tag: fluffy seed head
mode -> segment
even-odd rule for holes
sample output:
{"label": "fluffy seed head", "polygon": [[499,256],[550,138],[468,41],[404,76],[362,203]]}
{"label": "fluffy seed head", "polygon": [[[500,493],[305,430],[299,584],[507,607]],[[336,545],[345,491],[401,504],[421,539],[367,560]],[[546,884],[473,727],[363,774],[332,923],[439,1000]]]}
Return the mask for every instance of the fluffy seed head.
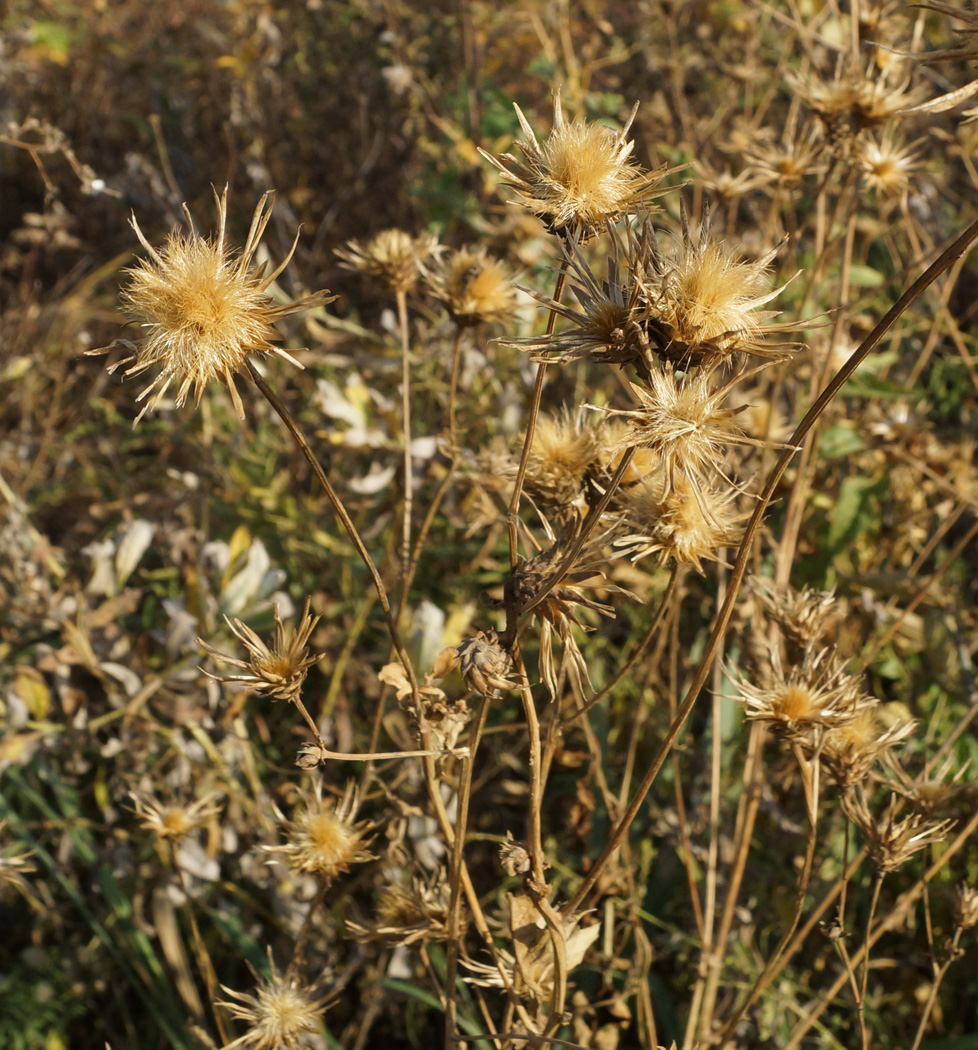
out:
{"label": "fluffy seed head", "polygon": [[516,300],[515,289],[503,264],[497,260],[488,257],[484,249],[462,249],[426,269],[427,282],[435,296],[443,302],[454,320],[461,328],[485,322],[503,322],[512,314]]}
{"label": "fluffy seed head", "polygon": [[240,993],[222,985],[222,989],[231,999],[218,1001],[216,1005],[226,1008],[234,1018],[246,1022],[250,1028],[245,1034],[226,1046],[223,1050],[297,1050],[304,1045],[303,1036],[319,1031],[318,1019],[326,1007],[326,997],[317,997],[310,989],[303,987],[296,976],[278,973],[272,964],[269,977],[261,979],[255,993]]}
{"label": "fluffy seed head", "polygon": [[210,792],[188,805],[166,805],[148,795],[135,792],[130,792],[136,814],[143,829],[152,833],[160,841],[178,844],[194,831],[208,823],[219,811],[219,806],[215,804],[217,792]]}
{"label": "fluffy seed head", "polygon": [[565,413],[558,416],[541,416],[536,425],[527,464],[526,482],[529,491],[555,507],[568,507],[578,500],[584,486],[585,475],[596,456],[594,431],[584,426],[581,417]]}
{"label": "fluffy seed head", "polygon": [[344,268],[381,278],[394,293],[405,293],[411,290],[417,282],[424,260],[437,250],[437,238],[429,233],[414,237],[397,228],[382,231],[365,244],[352,239],[342,248],[334,250]]}
{"label": "fluffy seed head", "polygon": [[549,137],[541,144],[518,106],[514,105],[524,137],[518,144],[524,160],[505,153],[498,159],[480,149],[481,154],[502,173],[505,183],[516,192],[516,201],[538,216],[552,232],[569,234],[576,239],[584,239],[601,231],[606,225],[627,211],[666,192],[656,187],[668,171],[644,172],[631,156],[634,144],[626,138],[638,107],[618,133],[598,122],[565,121],[559,95],[555,96],[553,125]]}
{"label": "fluffy seed head", "polygon": [[233,634],[243,643],[250,656],[245,660],[229,657],[198,638],[198,643],[206,652],[224,662],[242,669],[245,673],[212,677],[224,683],[241,683],[274,700],[298,701],[308,668],[319,661],[321,653],[308,654],[307,645],[320,617],[310,615],[310,605],[308,600],[298,626],[287,632],[280,617],[277,604],[274,611],[275,630],[273,643],[270,648],[248,627],[239,620],[226,620]]}
{"label": "fluffy seed head", "polygon": [[286,824],[287,841],[284,845],[264,847],[269,852],[282,854],[292,871],[315,875],[328,881],[349,870],[350,865],[374,859],[366,848],[365,836],[372,826],[367,822],[355,822],[355,816],[358,800],[354,790],[349,787],[340,801],[323,801],[319,785],[314,795],[304,795],[294,819]]}
{"label": "fluffy seed head", "polygon": [[746,706],[748,718],[764,721],[776,733],[784,738],[806,744],[820,741],[826,731],[847,725],[863,710],[876,702],[863,695],[860,683],[846,671],[845,665],[823,650],[810,660],[785,672],[778,650],[773,650],[770,680],[763,686],[756,686],[742,679],[737,683]]}
{"label": "fluffy seed head", "polygon": [[227,188],[217,200],[219,227],[217,236],[208,240],[196,231],[188,210],[184,209],[190,232],[172,233],[159,251],[150,245],[133,217],[132,226],[148,257],[129,270],[129,283],[121,295],[126,310],[148,333],[129,358],[110,367],[110,372],[126,364],[125,377],[158,367],[157,377],[137,396],[137,401],[148,399],[135,420],[159,404],[171,383],[177,382],[176,405],[183,405],[192,387],[196,404],[209,380],[216,377],[226,382],[239,418],[245,415],[232,375],[244,370],[249,353],[271,353],[300,368],[298,361],[271,341],[279,337],[273,323],[292,313],[334,300],[325,290],[288,304],[276,305],[266,293],[291,259],[297,240],[279,267],[266,276],[266,263],[253,268],[253,259],[271,214],[273,194],[267,192],[259,202],[243,249],[237,254],[226,240]]}
{"label": "fluffy seed head", "polygon": [[899,721],[886,728],[880,723],[874,704],[859,711],[851,720],[836,728],[831,729],[825,734],[820,753],[821,761],[839,787],[847,789],[865,781],[878,761],[889,753],[890,749],[914,730],[915,723],[911,721]]}

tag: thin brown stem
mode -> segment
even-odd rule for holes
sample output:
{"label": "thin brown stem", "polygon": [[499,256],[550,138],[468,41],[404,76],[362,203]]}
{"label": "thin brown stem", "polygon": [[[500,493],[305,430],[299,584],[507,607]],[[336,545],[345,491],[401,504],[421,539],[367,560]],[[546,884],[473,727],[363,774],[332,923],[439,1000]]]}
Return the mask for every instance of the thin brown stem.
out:
{"label": "thin brown stem", "polygon": [[288,409],[269,386],[255,365],[249,360],[248,365],[252,378],[259,390],[285,424],[300,450],[306,458],[370,575],[379,598],[392,642],[408,676],[414,698],[417,703],[417,682],[414,670],[406,649],[401,640],[385,587],[379,572],[349,514],[298,424]]}
{"label": "thin brown stem", "polygon": [[702,659],[685,698],[627,810],[612,832],[601,854],[573,896],[564,907],[564,914],[569,916],[579,909],[635,819],[694,705],[709,675],[723,635],[728,627],[746,571],[754,538],[760,528],[764,514],[797,448],[828,405],[860,364],[875,348],[889,329],[906,310],[953,262],[961,253],[967,251],[978,238],[977,218],[940,255],[895,303],[850,357],[808,411],[787,443],[757,500],[754,511],[747,525],[730,578],[729,590],[717,615]]}

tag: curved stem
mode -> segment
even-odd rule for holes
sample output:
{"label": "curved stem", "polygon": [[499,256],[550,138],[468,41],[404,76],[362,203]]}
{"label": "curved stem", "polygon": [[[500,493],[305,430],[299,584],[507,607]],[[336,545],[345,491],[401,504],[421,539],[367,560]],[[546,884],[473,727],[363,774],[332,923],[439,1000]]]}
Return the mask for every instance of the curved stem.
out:
{"label": "curved stem", "polygon": [[251,376],[259,390],[287,427],[300,450],[308,461],[354,546],[364,563],[371,577],[381,604],[392,642],[409,678],[415,703],[418,697],[416,676],[406,649],[401,640],[385,587],[379,572],[350,516],[295,419],[284,404],[269,386],[255,365],[249,360],[248,366]]}

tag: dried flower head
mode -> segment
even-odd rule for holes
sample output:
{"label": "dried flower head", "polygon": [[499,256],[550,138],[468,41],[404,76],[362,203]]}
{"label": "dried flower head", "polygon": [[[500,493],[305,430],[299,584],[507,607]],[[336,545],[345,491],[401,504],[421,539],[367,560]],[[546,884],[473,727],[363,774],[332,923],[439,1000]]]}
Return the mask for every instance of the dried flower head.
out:
{"label": "dried flower head", "polygon": [[799,592],[788,586],[776,588],[771,581],[756,576],[754,590],[768,615],[776,622],[784,638],[799,656],[810,650],[824,639],[833,621],[838,614],[838,605],[833,591],[813,591],[806,586]]}
{"label": "dried flower head", "polygon": [[320,1031],[319,1019],[326,1007],[328,996],[319,996],[301,984],[297,976],[289,972],[281,975],[276,969],[269,954],[270,972],[268,978],[261,978],[255,993],[240,993],[222,985],[222,990],[232,998],[215,1003],[228,1010],[233,1017],[249,1024],[249,1030],[242,1036],[225,1046],[222,1050],[297,1050],[305,1044],[303,1036]]}
{"label": "dried flower head", "polygon": [[649,449],[656,453],[664,469],[667,488],[673,489],[677,473],[691,478],[701,478],[721,465],[730,445],[771,445],[748,436],[735,421],[740,410],[722,407],[729,392],[743,377],[738,374],[721,387],[715,387],[709,372],[700,370],[678,376],[670,363],[665,368],[652,370],[643,384],[630,384],[639,404],[638,409],[606,410],[625,419],[629,429],[618,440],[616,451],[634,447]]}
{"label": "dried flower head", "polygon": [[[149,244],[134,217],[131,224],[148,257],[129,270],[129,283],[122,295],[126,310],[147,329],[147,336],[128,358],[109,367],[111,372],[126,364],[125,377],[159,366],[159,375],[137,396],[137,402],[149,398],[136,418],[137,424],[146,412],[158,405],[172,382],[178,382],[176,405],[183,405],[192,386],[197,404],[210,378],[221,378],[227,385],[239,418],[244,418],[244,410],[232,376],[245,370],[248,355],[255,352],[273,354],[300,368],[304,367],[287,352],[271,341],[280,337],[272,325],[285,316],[334,300],[325,289],[291,303],[277,304],[266,294],[292,257],[299,235],[281,264],[266,276],[267,262],[253,268],[253,259],[271,215],[273,194],[268,191],[258,203],[243,250],[237,255],[226,239],[227,187],[218,199],[218,236],[209,240],[195,230],[189,211],[184,206],[189,232],[173,232],[159,251]],[[110,348],[102,348],[91,353],[104,353]]]}
{"label": "dried flower head", "polygon": [[882,724],[877,713],[877,704],[862,708],[851,720],[826,732],[818,752],[822,764],[839,787],[847,789],[865,781],[878,761],[886,757],[892,747],[907,737],[917,724],[909,720],[900,720],[887,727]]}
{"label": "dried flower head", "polygon": [[317,782],[315,794],[304,793],[292,821],[285,824],[286,841],[283,845],[263,847],[267,852],[281,854],[294,872],[314,875],[328,881],[347,871],[352,864],[365,862],[374,858],[367,850],[365,837],[373,826],[368,822],[355,820],[358,798],[353,786],[349,786],[340,800],[322,800],[321,783]]}
{"label": "dried flower head", "polygon": [[158,840],[178,844],[195,830],[203,826],[219,813],[220,807],[215,804],[218,795],[216,791],[209,792],[188,805],[165,805],[147,794],[130,791],[130,796],[134,805],[134,811],[140,822],[141,827],[155,835]]}
{"label": "dried flower head", "polygon": [[526,611],[531,611],[540,624],[539,668],[541,678],[555,699],[557,695],[557,680],[552,651],[554,630],[561,641],[565,656],[584,683],[590,684],[586,663],[573,635],[572,624],[588,632],[594,628],[578,619],[574,607],[587,608],[607,617],[615,617],[614,607],[591,598],[583,590],[588,586],[602,587],[605,591],[628,594],[623,588],[607,583],[602,567],[600,547],[604,537],[592,537],[576,555],[570,565],[564,564],[575,545],[575,532],[570,532],[537,555],[518,564],[506,581],[502,601],[483,596],[483,601],[489,608],[506,609],[508,623],[513,622]]}
{"label": "dried flower head", "polygon": [[483,248],[458,250],[425,270],[427,283],[436,297],[444,303],[454,321],[461,327],[507,320],[513,312],[516,301],[515,288],[504,265],[497,260],[489,258]]}
{"label": "dried flower head", "polygon": [[585,484],[586,475],[597,454],[595,427],[585,426],[581,413],[573,414],[565,412],[557,416],[541,415],[535,427],[526,469],[526,487],[532,496],[542,499],[549,507],[557,509],[570,509],[579,503]]}
{"label": "dried flower head", "polygon": [[528,848],[525,843],[514,839],[511,832],[507,831],[507,839],[499,848],[500,863],[506,873],[511,877],[528,875],[532,868],[532,861]]}
{"label": "dried flower head", "polygon": [[828,649],[823,650],[802,664],[794,666],[786,673],[778,649],[773,649],[769,680],[764,686],[755,686],[740,677],[738,687],[747,709],[747,718],[764,721],[777,734],[787,739],[809,745],[820,742],[826,731],[843,727],[876,701],[864,695],[859,681],[847,672],[844,663],[831,656]]}
{"label": "dried flower head", "polygon": [[652,244],[646,232],[652,229],[646,223],[641,236],[633,236],[630,226],[625,228],[626,240],[612,227],[612,253],[607,262],[608,279],[604,282],[598,279],[576,241],[562,245],[578,307],[564,304],[528,287],[519,286],[548,309],[570,322],[572,327],[552,334],[504,340],[504,344],[533,353],[538,361],[572,361],[586,356],[606,364],[641,364],[649,354],[649,337],[646,329],[649,313],[645,293],[645,274],[651,258]]}
{"label": "dried flower head", "polygon": [[965,930],[978,926],[978,889],[965,883],[959,883],[955,889],[955,923],[958,928]]}
{"label": "dried flower head", "polygon": [[939,767],[928,774],[922,774],[915,778],[911,777],[898,761],[893,760],[888,764],[896,779],[888,781],[888,787],[908,800],[915,811],[927,816],[933,816],[946,806],[950,799],[963,788],[962,781],[971,763],[966,762],[954,769],[957,763],[955,755],[949,754]]}
{"label": "dried flower head", "polygon": [[238,683],[253,688],[260,694],[275,700],[298,701],[308,669],[319,661],[321,654],[308,652],[309,639],[320,618],[310,616],[310,603],[308,599],[298,626],[287,632],[280,617],[277,603],[274,609],[274,639],[270,649],[256,633],[239,620],[226,620],[233,634],[242,642],[249,653],[249,660],[242,660],[228,656],[198,638],[198,643],[205,651],[223,662],[241,668],[244,673],[220,676],[204,672],[222,683]]}
{"label": "dried flower head", "polygon": [[671,172],[663,169],[645,173],[632,158],[633,142],[626,138],[637,111],[637,104],[621,131],[616,132],[597,122],[566,122],[559,96],[555,94],[552,131],[541,145],[519,106],[513,104],[525,139],[517,143],[525,158],[521,161],[509,153],[497,158],[480,149],[481,155],[502,173],[505,184],[516,192],[516,202],[539,216],[550,231],[580,240],[601,232],[607,224],[627,211],[652,200],[666,191],[657,184]]}
{"label": "dried flower head", "polygon": [[747,155],[757,176],[768,184],[785,189],[792,189],[800,185],[804,179],[816,173],[818,169],[818,148],[816,127],[812,124],[795,134],[794,121],[790,121],[787,129],[780,142],[769,142],[756,138],[747,148]]}
{"label": "dried flower head", "polygon": [[360,940],[380,940],[406,946],[436,940],[443,940],[447,935],[451,892],[445,871],[441,868],[434,879],[420,879],[414,876],[407,885],[399,880],[386,882],[379,893],[373,922],[368,924],[347,923],[349,930]]}
{"label": "dried flower head", "polygon": [[875,819],[869,810],[864,793],[860,790],[842,795],[842,803],[847,815],[860,830],[864,838],[871,862],[880,876],[902,867],[916,852],[944,838],[954,821],[930,821],[921,814],[915,813],[898,820],[900,805],[897,796],[891,795],[890,802],[881,817]]}
{"label": "dried flower head", "polygon": [[420,275],[423,262],[437,250],[437,237],[428,233],[413,237],[401,229],[385,229],[364,244],[352,239],[344,247],[334,250],[344,268],[381,278],[394,293],[406,293],[414,287]]}
{"label": "dried flower head", "polygon": [[481,631],[464,639],[457,648],[461,675],[467,687],[483,695],[488,695],[495,690],[509,690],[516,687],[509,677],[512,670],[512,658],[509,652],[500,644],[497,632],[493,630]]}
{"label": "dried flower head", "polygon": [[650,264],[646,282],[651,316],[648,326],[654,337],[650,337],[656,351],[662,356],[687,364],[696,364],[703,355],[716,360],[737,352],[780,360],[795,347],[795,343],[764,343],[764,335],[788,331],[798,326],[791,323],[768,323],[777,311],[757,311],[783,291],[783,287],[765,292],[768,270],[780,244],[756,260],[743,260],[728,243],[711,239],[709,214],[704,216],[697,239],[692,236],[685,208],[681,209],[681,239],[677,255],[670,260],[661,253],[653,234]]}
{"label": "dried flower head", "polygon": [[736,508],[736,490],[720,491],[710,485],[678,473],[668,485],[664,469],[660,468],[640,483],[618,493],[622,529],[627,533],[615,540],[613,544],[634,561],[656,553],[661,564],[673,563],[692,566],[699,574],[704,572],[703,561],[719,561],[721,549],[738,546],[742,533],[743,515]]}
{"label": "dried flower head", "polygon": [[789,76],[789,83],[808,106],[819,116],[830,144],[846,145],[851,143],[861,131],[881,127],[895,115],[915,105],[920,100],[920,91],[909,89],[909,72],[896,79],[901,63],[891,63],[875,76],[875,63],[871,61],[865,71],[847,63],[846,56],[841,56],[832,79],[823,79],[816,75],[803,79],[797,76]]}
{"label": "dried flower head", "polygon": [[913,145],[905,145],[896,134],[884,132],[878,140],[868,135],[860,141],[857,151],[857,161],[863,172],[866,186],[882,197],[903,197],[909,190],[912,176],[918,169],[919,154],[914,150]]}

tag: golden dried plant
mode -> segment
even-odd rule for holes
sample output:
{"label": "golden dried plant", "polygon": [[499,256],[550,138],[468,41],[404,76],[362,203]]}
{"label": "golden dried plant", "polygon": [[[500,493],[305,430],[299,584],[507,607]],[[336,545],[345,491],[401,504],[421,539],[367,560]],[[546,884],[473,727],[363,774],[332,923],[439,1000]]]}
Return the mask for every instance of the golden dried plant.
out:
{"label": "golden dried plant", "polygon": [[[326,289],[290,303],[275,303],[267,291],[287,266],[298,242],[298,234],[284,260],[269,274],[266,263],[253,266],[259,243],[271,216],[274,195],[268,191],[258,203],[244,246],[238,254],[227,241],[227,186],[217,199],[218,233],[213,239],[200,236],[185,205],[188,232],[172,232],[163,247],[157,250],[145,238],[134,216],[131,221],[136,235],[149,257],[128,270],[129,283],[122,293],[125,310],[148,331],[139,346],[121,340],[133,353],[109,367],[110,373],[126,365],[125,378],[158,367],[158,375],[137,395],[137,402],[147,399],[135,422],[158,405],[173,382],[178,383],[175,404],[182,407],[192,387],[197,405],[209,380],[217,377],[226,383],[239,418],[244,418],[244,409],[232,376],[245,370],[248,357],[255,352],[275,355],[300,369],[304,367],[288,352],[272,342],[280,337],[273,324],[287,316],[334,300]],[[105,353],[112,347],[103,347],[89,353]]]}

